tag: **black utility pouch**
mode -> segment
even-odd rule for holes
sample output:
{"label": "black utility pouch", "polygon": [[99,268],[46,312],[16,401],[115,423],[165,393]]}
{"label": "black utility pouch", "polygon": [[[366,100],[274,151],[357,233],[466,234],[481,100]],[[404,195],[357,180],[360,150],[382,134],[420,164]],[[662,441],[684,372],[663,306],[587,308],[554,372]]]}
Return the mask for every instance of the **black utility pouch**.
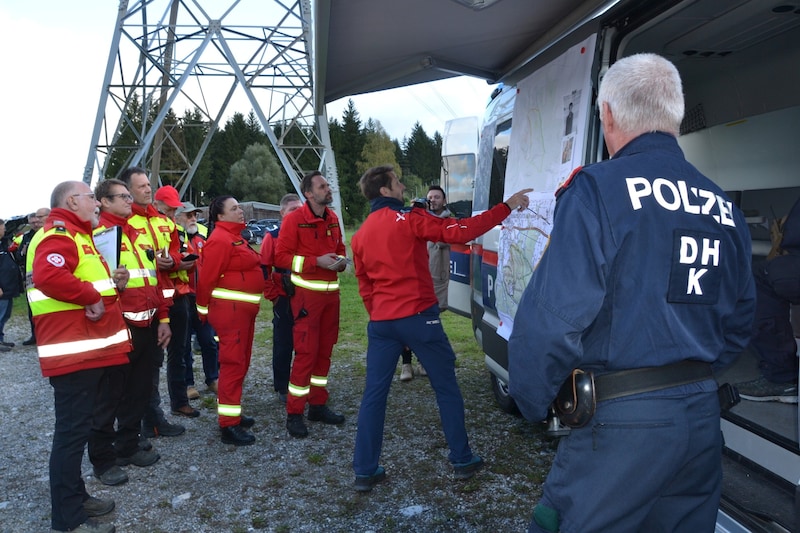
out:
{"label": "black utility pouch", "polygon": [[722,383],[719,387],[717,392],[721,411],[727,411],[739,403],[741,399],[737,388],[729,383]]}
{"label": "black utility pouch", "polygon": [[569,427],[576,428],[582,427],[590,421],[595,411],[596,403],[594,376],[592,372],[586,372],[580,369],[574,369],[560,389],[554,402],[554,408],[561,422]]}
{"label": "black utility pouch", "polygon": [[289,274],[282,274],[281,279],[283,288],[287,296],[290,297],[294,296],[295,292],[295,286],[292,282]]}

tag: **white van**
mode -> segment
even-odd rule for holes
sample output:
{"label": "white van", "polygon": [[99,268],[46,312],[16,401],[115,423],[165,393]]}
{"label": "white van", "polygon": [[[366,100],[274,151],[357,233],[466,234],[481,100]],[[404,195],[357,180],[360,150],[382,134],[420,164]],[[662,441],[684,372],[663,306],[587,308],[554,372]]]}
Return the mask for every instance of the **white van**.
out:
{"label": "white van", "polygon": [[[555,190],[575,167],[607,158],[595,105],[597,87],[604,72],[616,59],[639,52],[655,52],[668,58],[679,68],[684,84],[686,113],[679,142],[689,161],[726,190],[745,214],[752,232],[754,260],[762,259],[769,249],[769,228],[774,218],[786,215],[800,193],[800,1],[732,0],[688,0],[672,2],[621,1],[567,35],[538,45],[529,62],[503,80],[504,84],[490,103],[481,129],[472,209],[475,214],[503,200],[505,195],[525,187],[535,188],[531,208],[473,242],[470,247],[471,296],[469,303],[475,334],[484,351],[495,397],[503,410],[514,413],[517,407],[507,392],[507,344],[516,306],[546,245],[552,222]],[[743,401],[722,416],[725,445],[723,498],[717,531],[800,531],[800,458],[797,405]],[[717,378],[722,382],[734,383],[759,377],[753,354],[745,352],[736,365]]]}

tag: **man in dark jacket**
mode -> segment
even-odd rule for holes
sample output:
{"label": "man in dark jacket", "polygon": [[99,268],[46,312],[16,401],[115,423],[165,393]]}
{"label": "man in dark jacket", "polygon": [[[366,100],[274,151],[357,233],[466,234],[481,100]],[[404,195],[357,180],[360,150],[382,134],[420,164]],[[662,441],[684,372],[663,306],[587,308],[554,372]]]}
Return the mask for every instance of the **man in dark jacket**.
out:
{"label": "man in dark jacket", "polygon": [[[45,221],[50,213],[50,208],[43,207],[28,216],[28,221],[31,228],[26,232],[17,238],[20,240],[15,239],[15,243],[11,250],[13,251],[24,280],[26,277],[26,258],[30,243],[33,237],[43,226]],[[31,346],[36,344],[36,340],[33,319],[28,306],[28,314],[31,330],[31,334],[29,338],[21,343],[26,346]]]}
{"label": "man in dark jacket", "polygon": [[[559,190],[550,241],[519,303],[508,345],[509,391],[526,419],[542,422],[560,389],[580,396],[579,403],[597,407],[580,420],[572,419],[573,431],[561,440],[528,532],[585,531],[713,531],[719,503],[722,477],[721,458],[720,406],[712,370],[731,364],[748,344],[756,299],[752,278],[750,233],[743,214],[718,186],[687,162],[676,140],[685,109],[680,74],[668,60],[654,54],[638,54],[618,60],[605,74],[596,97],[610,159],[578,169]],[[571,384],[592,371],[595,389],[590,397]],[[577,403],[564,399],[564,414]]]}
{"label": "man in dark jacket", "polygon": [[12,342],[6,342],[4,335],[4,327],[11,315],[13,304],[13,299],[19,295],[21,290],[20,273],[17,265],[7,246],[8,242],[5,238],[5,221],[0,218],[0,352],[6,352],[16,345]]}

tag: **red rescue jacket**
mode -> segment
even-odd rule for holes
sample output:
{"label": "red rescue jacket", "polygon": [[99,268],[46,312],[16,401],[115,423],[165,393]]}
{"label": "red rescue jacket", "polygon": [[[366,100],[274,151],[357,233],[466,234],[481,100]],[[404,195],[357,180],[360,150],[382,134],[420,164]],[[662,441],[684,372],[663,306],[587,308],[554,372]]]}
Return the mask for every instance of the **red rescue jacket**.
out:
{"label": "red rescue jacket", "polygon": [[465,243],[486,232],[504,220],[511,213],[509,208],[504,202],[477,216],[463,219],[439,218],[420,208],[405,208],[399,200],[387,197],[371,200],[372,212],[353,237],[351,244],[360,294],[372,321],[400,319],[411,316],[438,303],[434,289],[428,261],[427,242]]}

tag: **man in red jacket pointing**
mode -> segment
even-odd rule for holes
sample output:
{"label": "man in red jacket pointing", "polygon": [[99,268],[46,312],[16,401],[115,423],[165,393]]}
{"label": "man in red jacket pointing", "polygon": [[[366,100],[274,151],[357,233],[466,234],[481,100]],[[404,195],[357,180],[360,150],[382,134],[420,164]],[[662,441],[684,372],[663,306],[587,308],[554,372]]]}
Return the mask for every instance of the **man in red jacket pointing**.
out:
{"label": "man in red jacket pointing", "polygon": [[463,400],[455,376],[455,355],[440,322],[440,312],[428,264],[427,242],[465,243],[486,232],[504,220],[512,210],[527,207],[529,189],[522,190],[481,215],[464,219],[439,218],[421,208],[404,207],[403,196],[404,187],[390,165],[369,169],[360,180],[361,191],[370,202],[371,213],[351,241],[360,294],[369,313],[366,385],[360,409],[353,465],[356,476],[355,490],[366,492],[385,477],[384,468],[378,465],[381,450],[387,398],[399,355],[405,345],[417,355],[427,372],[435,392],[443,429],[450,450],[449,457],[456,479],[468,479],[483,466],[483,460],[471,452],[465,428]]}

